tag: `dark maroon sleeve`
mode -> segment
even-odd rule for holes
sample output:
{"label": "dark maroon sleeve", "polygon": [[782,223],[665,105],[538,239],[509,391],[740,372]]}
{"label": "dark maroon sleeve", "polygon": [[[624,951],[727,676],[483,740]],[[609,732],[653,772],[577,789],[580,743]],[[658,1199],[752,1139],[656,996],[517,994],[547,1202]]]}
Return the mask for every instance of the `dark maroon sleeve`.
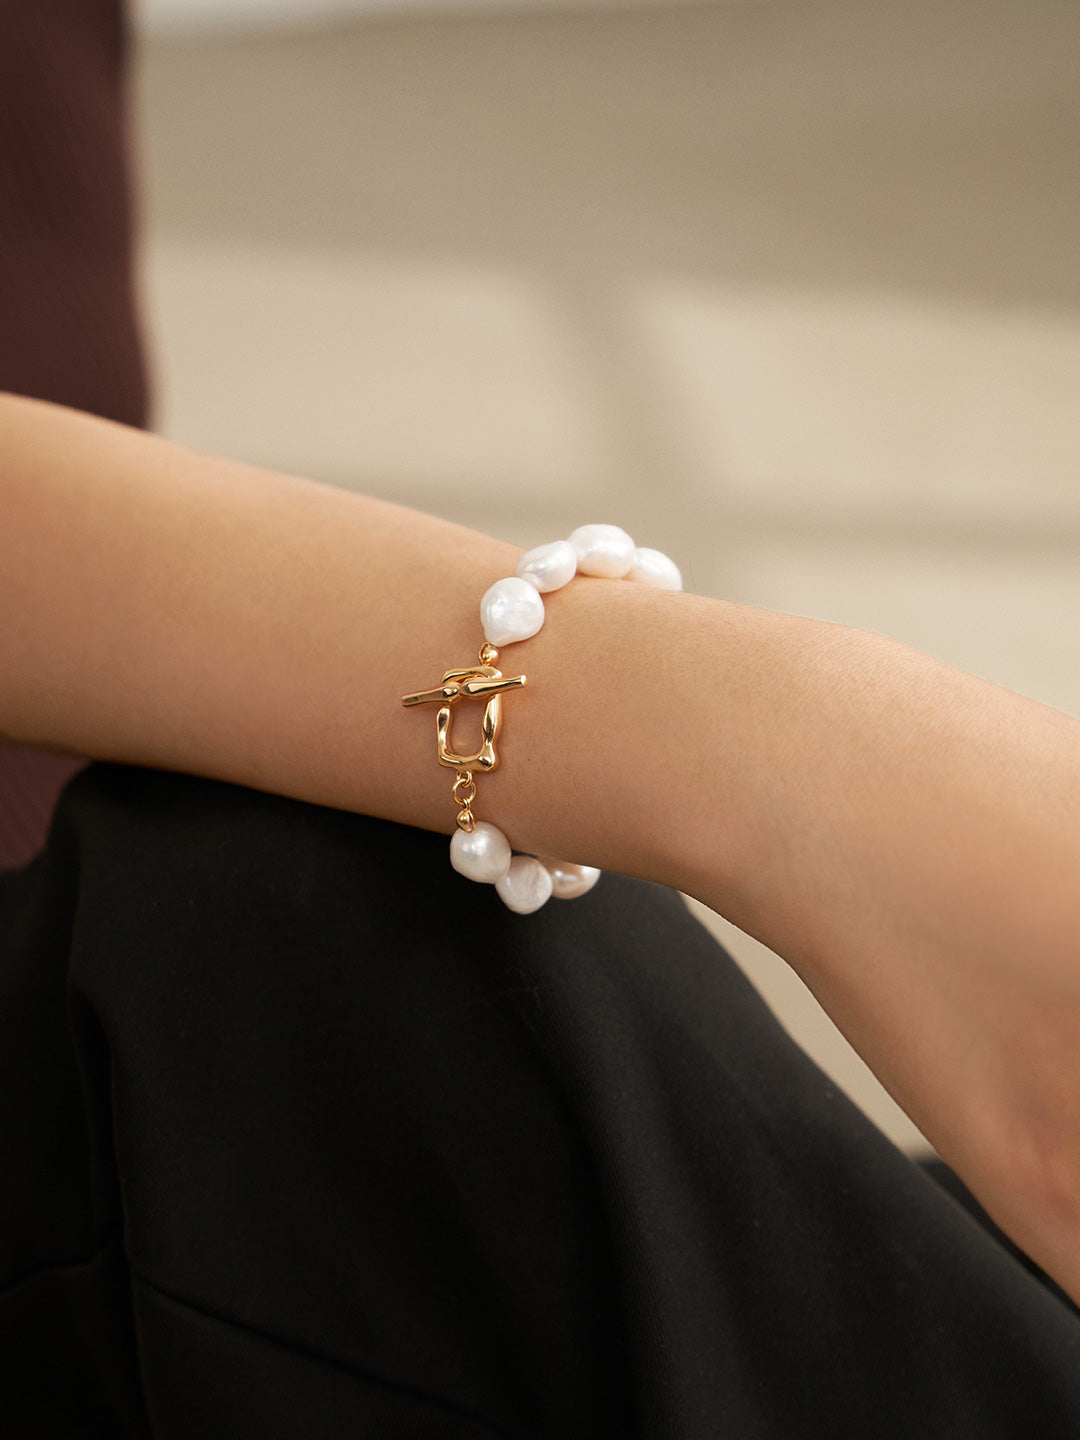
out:
{"label": "dark maroon sleeve", "polygon": [[[0,389],[46,399],[138,426],[146,424],[148,400],[133,273],[133,208],[126,112],[126,59],[128,36],[122,4],[109,0],[0,0]],[[79,763],[0,743],[0,869],[26,862],[41,845],[59,789]]]}

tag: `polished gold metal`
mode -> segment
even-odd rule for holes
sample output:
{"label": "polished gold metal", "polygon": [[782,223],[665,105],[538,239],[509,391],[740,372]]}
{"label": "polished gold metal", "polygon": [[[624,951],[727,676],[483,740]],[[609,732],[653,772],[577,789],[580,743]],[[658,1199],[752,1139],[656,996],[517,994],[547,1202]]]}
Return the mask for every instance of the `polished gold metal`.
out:
{"label": "polished gold metal", "polygon": [[469,807],[476,796],[476,787],[471,773],[467,771],[460,771],[452,787],[452,794],[455,802],[464,807]]}
{"label": "polished gold metal", "polygon": [[[486,661],[498,657],[498,651],[488,641],[480,649],[480,665],[444,671],[441,684],[431,689],[402,696],[401,704],[407,707],[428,703],[440,703],[436,718],[438,763],[448,768],[468,770],[475,765],[485,772],[495,769],[498,763],[495,744],[501,725],[502,694],[507,690],[524,687],[528,681],[525,675],[505,677]],[[461,755],[452,750],[450,732],[453,705],[462,698],[486,698],[482,724],[482,738],[480,748],[471,755]]]}
{"label": "polished gold metal", "polygon": [[472,774],[466,770],[460,770],[452,787],[452,798],[461,807],[455,820],[460,828],[470,835],[475,830],[476,821],[470,807],[476,795],[476,789]]}

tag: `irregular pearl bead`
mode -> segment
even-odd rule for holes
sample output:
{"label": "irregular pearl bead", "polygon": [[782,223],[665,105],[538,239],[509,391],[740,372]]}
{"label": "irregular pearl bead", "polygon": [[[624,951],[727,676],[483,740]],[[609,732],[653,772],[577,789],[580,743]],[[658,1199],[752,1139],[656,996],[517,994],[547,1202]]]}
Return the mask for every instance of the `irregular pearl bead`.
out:
{"label": "irregular pearl bead", "polygon": [[618,526],[605,524],[589,524],[576,528],[568,538],[577,553],[579,573],[598,577],[617,579],[627,575],[633,562],[635,546],[631,537]]}
{"label": "irregular pearl bead", "polygon": [[526,855],[516,855],[511,861],[507,873],[496,882],[496,891],[509,909],[520,914],[530,914],[542,907],[551,896],[553,888],[552,874],[536,859]]}
{"label": "irregular pearl bead", "polygon": [[553,884],[552,893],[555,898],[566,899],[575,898],[584,894],[596,884],[602,872],[599,868],[555,860],[541,856],[541,863],[551,875]]}
{"label": "irregular pearl bead", "polygon": [[634,553],[633,562],[627,578],[658,588],[676,591],[681,591],[683,587],[681,574],[676,564],[668,556],[657,550],[646,547],[638,547]]}
{"label": "irregular pearl bead", "polygon": [[516,568],[517,576],[531,582],[540,593],[547,593],[564,587],[576,574],[578,562],[577,552],[569,541],[563,540],[548,543],[532,549],[522,556]]}
{"label": "irregular pearl bead", "polygon": [[485,593],[481,602],[481,619],[486,639],[496,647],[530,638],[539,632],[544,622],[544,605],[536,586],[519,577],[506,577],[495,582]]}
{"label": "irregular pearl bead", "polygon": [[453,868],[471,880],[483,883],[498,883],[507,873],[511,864],[511,849],[505,836],[498,827],[488,822],[478,821],[471,833],[458,829],[450,841],[450,857]]}

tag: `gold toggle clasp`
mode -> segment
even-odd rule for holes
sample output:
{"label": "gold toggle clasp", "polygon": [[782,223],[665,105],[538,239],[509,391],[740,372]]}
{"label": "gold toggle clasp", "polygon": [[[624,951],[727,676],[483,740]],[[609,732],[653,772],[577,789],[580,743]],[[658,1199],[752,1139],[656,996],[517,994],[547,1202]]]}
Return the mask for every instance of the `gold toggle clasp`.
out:
{"label": "gold toggle clasp", "polygon": [[[505,691],[526,686],[527,676],[505,677],[487,661],[498,659],[498,651],[486,642],[480,652],[480,664],[444,672],[441,684],[437,687],[403,696],[401,702],[406,707],[427,703],[440,703],[436,718],[438,762],[445,767],[466,770],[474,765],[485,771],[493,770],[498,763],[494,744],[501,727],[502,696]],[[450,725],[453,705],[462,698],[486,698],[481,728],[482,740],[480,748],[472,755],[459,755],[451,749]]]}

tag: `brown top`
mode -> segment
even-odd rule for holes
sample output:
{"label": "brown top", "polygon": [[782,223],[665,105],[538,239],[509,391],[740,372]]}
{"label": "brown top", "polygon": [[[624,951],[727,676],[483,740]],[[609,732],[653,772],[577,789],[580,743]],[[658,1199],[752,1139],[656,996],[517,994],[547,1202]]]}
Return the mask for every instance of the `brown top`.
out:
{"label": "brown top", "polygon": [[[147,389],[134,295],[132,258],[133,228],[126,122],[126,61],[129,39],[120,0],[0,0],[0,390],[43,398],[139,426],[147,420]],[[0,869],[24,863],[40,848],[59,789],[81,763],[0,742]]]}

